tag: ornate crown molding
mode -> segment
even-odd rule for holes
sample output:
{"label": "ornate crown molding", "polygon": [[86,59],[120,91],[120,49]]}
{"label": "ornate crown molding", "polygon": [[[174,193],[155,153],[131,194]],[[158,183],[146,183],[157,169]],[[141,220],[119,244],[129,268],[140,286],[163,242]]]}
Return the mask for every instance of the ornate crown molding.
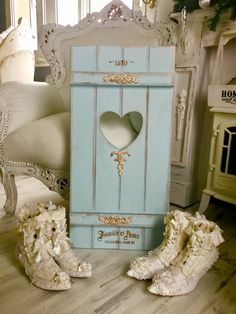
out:
{"label": "ornate crown molding", "polygon": [[177,94],[178,99],[178,103],[176,107],[176,113],[177,117],[176,126],[176,139],[177,141],[181,140],[183,133],[185,116],[187,101],[188,92],[184,89]]}
{"label": "ornate crown molding", "polygon": [[53,24],[44,25],[39,32],[39,37],[40,47],[45,57],[51,68],[51,74],[45,79],[48,83],[58,88],[62,87],[66,76],[65,62],[62,49],[61,49],[63,42],[79,38],[96,29],[111,28],[109,29],[120,28],[128,28],[132,26],[140,33],[151,38],[154,38],[158,46],[172,46],[176,44],[177,40],[176,29],[176,25],[174,22],[166,23],[158,22],[160,23],[152,23],[143,15],[141,11],[130,10],[122,1],[117,0],[113,0],[99,12],[96,12],[88,15],[76,25],[72,26],[64,26]]}

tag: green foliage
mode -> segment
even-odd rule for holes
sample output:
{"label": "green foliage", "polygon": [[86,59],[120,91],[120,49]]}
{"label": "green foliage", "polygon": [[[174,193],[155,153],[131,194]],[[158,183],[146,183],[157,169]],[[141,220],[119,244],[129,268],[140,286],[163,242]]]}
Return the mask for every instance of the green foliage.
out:
{"label": "green foliage", "polygon": [[[211,30],[215,31],[219,21],[222,14],[229,11],[230,13],[230,19],[232,20],[236,20],[236,0],[211,0],[211,5],[215,10],[215,15],[209,21],[208,25],[210,30]],[[174,7],[174,12],[180,12],[185,6],[187,11],[187,12],[191,12],[196,9],[200,9],[199,4],[198,5],[199,0],[172,0],[175,2]]]}
{"label": "green foliage", "polygon": [[230,17],[233,21],[234,20],[236,19],[236,0],[220,0],[219,2],[218,0],[214,6],[215,12],[216,12],[214,17],[209,20],[209,25],[208,23],[210,30],[211,30],[215,31],[218,23],[220,19],[221,14],[226,13],[224,12],[230,11]]}

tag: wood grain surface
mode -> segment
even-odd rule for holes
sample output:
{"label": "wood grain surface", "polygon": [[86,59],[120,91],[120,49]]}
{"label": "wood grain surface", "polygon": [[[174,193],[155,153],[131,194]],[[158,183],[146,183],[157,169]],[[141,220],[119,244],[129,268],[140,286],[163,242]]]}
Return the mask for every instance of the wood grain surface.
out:
{"label": "wood grain surface", "polygon": [[[206,212],[207,218],[216,222],[223,229],[225,241],[220,247],[220,258],[206,275],[202,277],[194,291],[187,295],[175,297],[164,297],[153,295],[146,290],[147,286],[151,283],[147,281],[138,281],[127,276],[126,272],[130,261],[133,257],[143,255],[144,252],[137,251],[97,250],[76,250],[81,257],[92,263],[93,267],[93,276],[89,279],[72,279],[72,289],[63,292],[45,291],[33,286],[25,274],[16,257],[15,253],[16,237],[14,216],[6,216],[0,220],[0,314],[76,314],[104,313],[133,314],[149,314],[153,313],[184,314],[236,314],[236,249],[235,245],[236,239],[236,207],[228,204],[213,202]],[[16,180],[19,191],[19,208],[24,203],[31,204],[41,201],[52,200],[57,203],[68,207],[67,203],[60,198],[56,193],[48,191],[40,182],[32,178],[20,177]],[[4,205],[4,192],[0,185],[0,206]],[[193,211],[198,208],[198,203],[186,210]]]}

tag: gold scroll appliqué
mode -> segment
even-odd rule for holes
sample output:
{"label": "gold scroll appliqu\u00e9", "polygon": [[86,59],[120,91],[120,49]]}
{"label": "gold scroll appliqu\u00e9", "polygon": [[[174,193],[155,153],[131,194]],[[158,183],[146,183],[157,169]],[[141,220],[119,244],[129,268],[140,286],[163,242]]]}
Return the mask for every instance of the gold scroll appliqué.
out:
{"label": "gold scroll appliqu\u00e9", "polygon": [[138,82],[137,78],[132,74],[130,73],[113,73],[115,74],[111,74],[104,76],[103,81],[103,82],[107,82],[121,84],[123,85],[128,84],[137,84]]}

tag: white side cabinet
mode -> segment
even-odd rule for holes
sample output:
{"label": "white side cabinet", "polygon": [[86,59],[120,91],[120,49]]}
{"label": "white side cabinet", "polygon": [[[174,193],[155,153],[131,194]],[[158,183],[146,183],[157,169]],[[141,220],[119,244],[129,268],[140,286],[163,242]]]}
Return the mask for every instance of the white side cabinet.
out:
{"label": "white side cabinet", "polygon": [[207,181],[207,185],[203,192],[201,201],[199,211],[203,212],[207,209],[211,196],[221,200],[236,204],[236,85],[213,85],[209,87],[208,103],[211,108],[210,110],[213,114],[213,122],[211,143]]}
{"label": "white side cabinet", "polygon": [[[175,88],[172,119],[171,174],[170,197],[170,202],[182,207],[186,207],[200,199],[202,190],[205,186],[206,172],[207,157],[202,158],[200,151],[203,137],[209,137],[208,133],[210,126],[206,129],[203,128],[204,116],[208,110],[207,105],[208,75],[209,61],[207,58],[207,48],[217,46],[222,32],[229,29],[235,29],[236,23],[231,21],[227,15],[223,16],[218,25],[216,32],[209,31],[208,24],[208,18],[214,14],[212,9],[207,10],[197,10],[192,13],[187,15],[185,29],[183,29],[181,13],[172,14],[172,18],[176,20],[179,26],[176,54],[176,67]],[[204,162],[204,168],[200,163]],[[208,146],[205,150],[209,150]]]}
{"label": "white side cabinet", "polygon": [[176,65],[175,92],[173,108],[172,125],[172,147],[171,160],[172,164],[171,169],[171,180],[170,199],[171,203],[184,207],[188,206],[197,200],[197,188],[198,182],[197,178],[198,156],[198,145],[199,137],[198,128],[202,114],[202,110],[199,103],[199,83],[202,79],[203,71],[204,54],[205,52],[202,46],[202,38],[204,17],[198,12],[188,16],[184,32],[181,25],[181,14],[174,14],[173,16],[178,21],[179,25],[178,43],[176,53]]}

